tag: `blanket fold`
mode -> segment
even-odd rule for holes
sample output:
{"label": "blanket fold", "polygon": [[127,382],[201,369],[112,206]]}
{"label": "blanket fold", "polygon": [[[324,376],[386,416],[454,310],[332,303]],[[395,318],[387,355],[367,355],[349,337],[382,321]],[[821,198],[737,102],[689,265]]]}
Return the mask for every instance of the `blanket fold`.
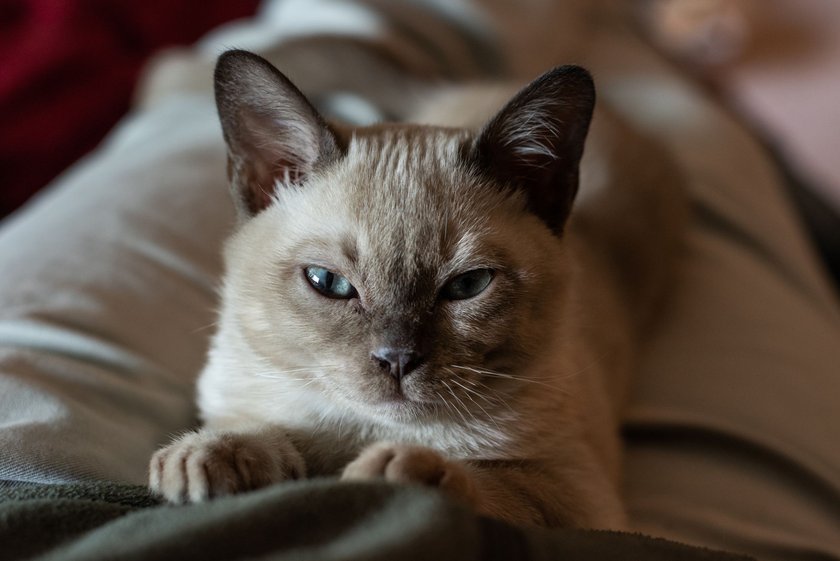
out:
{"label": "blanket fold", "polygon": [[163,505],[143,487],[104,482],[57,485],[27,485],[0,489],[0,560],[36,559],[40,561],[185,559],[220,560],[273,559],[285,561],[450,560],[552,559],[609,561],[623,559],[683,561],[731,561],[742,558],[633,534],[562,529],[552,530],[517,528],[476,515],[429,489],[373,483],[347,484],[325,479],[275,486],[255,492],[195,505],[175,506]]}

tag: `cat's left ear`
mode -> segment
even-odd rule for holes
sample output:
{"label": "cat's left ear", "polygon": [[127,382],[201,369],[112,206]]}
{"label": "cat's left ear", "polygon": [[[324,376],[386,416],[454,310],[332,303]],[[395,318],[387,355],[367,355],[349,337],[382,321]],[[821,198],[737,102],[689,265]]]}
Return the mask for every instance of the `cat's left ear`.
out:
{"label": "cat's left ear", "polygon": [[543,219],[555,233],[561,233],[578,189],[579,165],[595,102],[594,81],[585,69],[575,66],[561,66],[545,73],[518,93],[481,131],[472,148],[471,158],[481,172],[509,187],[523,190],[527,198],[529,209]]}
{"label": "cat's left ear", "polygon": [[272,195],[278,184],[299,185],[319,166],[335,159],[341,154],[336,136],[307,99],[289,80],[266,60],[250,52],[235,50],[226,52],[219,58],[215,72],[215,90],[216,102],[228,151],[228,172],[232,190],[241,215],[252,216],[270,204]]}

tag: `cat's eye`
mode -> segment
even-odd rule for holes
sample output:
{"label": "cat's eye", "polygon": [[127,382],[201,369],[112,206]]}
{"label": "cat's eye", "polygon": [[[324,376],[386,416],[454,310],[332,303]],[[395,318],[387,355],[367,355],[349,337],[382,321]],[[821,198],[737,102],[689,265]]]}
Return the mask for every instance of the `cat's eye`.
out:
{"label": "cat's eye", "polygon": [[321,267],[313,266],[309,266],[304,269],[305,275],[310,284],[320,293],[327,297],[337,299],[350,299],[358,296],[356,289],[345,277]]}
{"label": "cat's eye", "polygon": [[481,293],[488,287],[494,276],[494,271],[491,269],[477,269],[458,275],[447,283],[443,288],[441,292],[441,297],[448,300],[462,300],[471,298]]}

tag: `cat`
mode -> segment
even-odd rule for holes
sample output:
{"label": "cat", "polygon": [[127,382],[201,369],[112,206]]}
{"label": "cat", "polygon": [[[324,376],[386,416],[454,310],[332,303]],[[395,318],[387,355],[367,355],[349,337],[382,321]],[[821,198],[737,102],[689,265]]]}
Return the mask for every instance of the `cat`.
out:
{"label": "cat", "polygon": [[442,89],[416,110],[417,124],[381,124],[356,129],[326,122],[301,92],[265,59],[241,50],[221,55],[215,71],[216,100],[228,151],[228,174],[241,221],[224,248],[225,266],[218,325],[197,387],[203,426],[158,451],[150,461],[150,488],[170,502],[196,502],[304,477],[337,476],[349,481],[375,479],[436,487],[480,513],[517,524],[623,529],[627,521],[620,495],[619,416],[641,341],[654,321],[678,256],[684,208],[680,173],[660,147],[622,124],[607,108],[596,108],[592,76],[581,67],[561,65],[518,91],[505,85]]}

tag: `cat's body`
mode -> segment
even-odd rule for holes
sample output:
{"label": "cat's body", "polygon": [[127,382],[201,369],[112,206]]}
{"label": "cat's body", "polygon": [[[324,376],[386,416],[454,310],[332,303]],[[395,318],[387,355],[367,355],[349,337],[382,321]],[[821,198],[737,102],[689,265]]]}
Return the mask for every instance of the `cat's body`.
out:
{"label": "cat's body", "polygon": [[[218,76],[220,109],[231,156],[231,175],[244,219],[225,249],[226,267],[219,324],[199,386],[199,406],[206,426],[157,453],[151,464],[151,486],[171,500],[199,500],[295,477],[342,474],[345,479],[379,478],[438,486],[490,515],[520,523],[622,528],[625,520],[619,494],[618,415],[642,336],[670,275],[683,209],[678,174],[657,147],[628,130],[606,112],[598,112],[581,169],[581,189],[574,212],[568,217],[578,183],[578,162],[592,109],[591,81],[577,69],[555,69],[521,93],[490,121],[515,91],[489,87],[443,92],[416,115],[425,125],[383,125],[353,131],[327,127],[289,84],[243,53],[230,56]],[[261,100],[272,94],[286,99],[268,110]],[[325,277],[338,289],[328,294],[315,284]],[[268,198],[263,177],[280,181]],[[255,114],[274,125],[255,124]]]}

